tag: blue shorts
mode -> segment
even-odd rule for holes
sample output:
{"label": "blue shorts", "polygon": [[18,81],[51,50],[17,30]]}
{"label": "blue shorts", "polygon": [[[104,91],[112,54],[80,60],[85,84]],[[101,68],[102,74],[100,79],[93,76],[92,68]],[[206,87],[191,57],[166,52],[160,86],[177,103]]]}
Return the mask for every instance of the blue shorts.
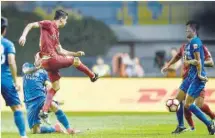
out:
{"label": "blue shorts", "polygon": [[17,90],[16,90],[14,85],[13,84],[12,78],[8,77],[9,78],[1,78],[1,93],[6,103],[6,106],[10,106],[10,107],[12,106],[19,105],[21,104]]}
{"label": "blue shorts", "polygon": [[190,96],[194,98],[195,98],[199,97],[201,92],[205,87],[205,82],[201,81],[199,78],[193,79],[191,79],[187,77],[188,78],[184,79],[180,87],[180,89]]}
{"label": "blue shorts", "polygon": [[32,129],[34,125],[41,124],[41,121],[39,117],[40,110],[41,110],[44,104],[46,98],[44,97],[38,97],[38,98],[31,101],[24,103],[26,104],[27,112],[27,118],[30,130],[31,129]]}

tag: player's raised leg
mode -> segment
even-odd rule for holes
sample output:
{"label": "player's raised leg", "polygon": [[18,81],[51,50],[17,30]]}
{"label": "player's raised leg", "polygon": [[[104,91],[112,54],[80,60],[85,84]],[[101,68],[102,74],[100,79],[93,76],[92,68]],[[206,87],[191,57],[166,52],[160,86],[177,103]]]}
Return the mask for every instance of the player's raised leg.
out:
{"label": "player's raised leg", "polygon": [[95,82],[98,78],[98,74],[96,74],[89,69],[86,65],[84,65],[78,57],[75,57],[74,60],[73,66],[77,68],[78,70],[83,72],[88,76],[89,76],[92,82]]}

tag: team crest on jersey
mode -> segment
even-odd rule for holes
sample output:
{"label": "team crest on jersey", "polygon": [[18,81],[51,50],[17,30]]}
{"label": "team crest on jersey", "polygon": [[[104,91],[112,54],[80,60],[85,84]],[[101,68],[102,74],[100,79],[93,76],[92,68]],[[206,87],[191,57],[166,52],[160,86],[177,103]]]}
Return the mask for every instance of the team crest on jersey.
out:
{"label": "team crest on jersey", "polygon": [[197,43],[196,45],[195,43],[193,46],[194,49],[197,49],[198,47]]}

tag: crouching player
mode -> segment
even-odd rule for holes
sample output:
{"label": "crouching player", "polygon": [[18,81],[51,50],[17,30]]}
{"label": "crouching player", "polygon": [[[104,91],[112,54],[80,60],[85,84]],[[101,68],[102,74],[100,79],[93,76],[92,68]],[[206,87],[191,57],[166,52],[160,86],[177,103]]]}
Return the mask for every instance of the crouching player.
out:
{"label": "crouching player", "polygon": [[[50,88],[51,88],[51,83],[49,82],[48,75],[46,71],[42,69],[37,69],[36,70],[34,65],[29,63],[25,63],[22,68],[23,74],[23,82],[24,100],[27,110],[27,117],[29,126],[33,133],[48,133],[59,132],[64,133],[63,129],[59,123],[52,127],[45,126],[41,126],[41,121],[39,117],[40,110],[41,110],[44,104],[46,97],[46,90]],[[72,129],[64,112],[60,109],[54,100],[51,104],[50,110],[55,113],[56,116],[58,121],[62,124],[67,131],[68,134],[72,134],[79,133],[80,131]]]}

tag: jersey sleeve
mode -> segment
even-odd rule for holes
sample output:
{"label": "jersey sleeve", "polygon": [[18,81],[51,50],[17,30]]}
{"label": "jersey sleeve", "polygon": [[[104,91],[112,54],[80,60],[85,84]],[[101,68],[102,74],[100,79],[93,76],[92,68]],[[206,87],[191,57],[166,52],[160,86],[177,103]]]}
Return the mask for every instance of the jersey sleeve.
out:
{"label": "jersey sleeve", "polygon": [[203,45],[204,55],[205,55],[205,59],[211,58],[211,55],[208,49],[205,45]]}
{"label": "jersey sleeve", "polygon": [[48,20],[42,20],[44,21],[40,21],[39,24],[41,28],[46,29],[50,29],[50,27],[52,24],[52,22]]}
{"label": "jersey sleeve", "polygon": [[7,47],[6,52],[9,54],[15,54],[16,52],[14,45],[12,42],[8,41],[7,43]]}
{"label": "jersey sleeve", "polygon": [[191,44],[193,45],[191,45],[193,48],[193,52],[200,52],[200,46],[201,46],[199,42],[197,40],[193,40]]}

